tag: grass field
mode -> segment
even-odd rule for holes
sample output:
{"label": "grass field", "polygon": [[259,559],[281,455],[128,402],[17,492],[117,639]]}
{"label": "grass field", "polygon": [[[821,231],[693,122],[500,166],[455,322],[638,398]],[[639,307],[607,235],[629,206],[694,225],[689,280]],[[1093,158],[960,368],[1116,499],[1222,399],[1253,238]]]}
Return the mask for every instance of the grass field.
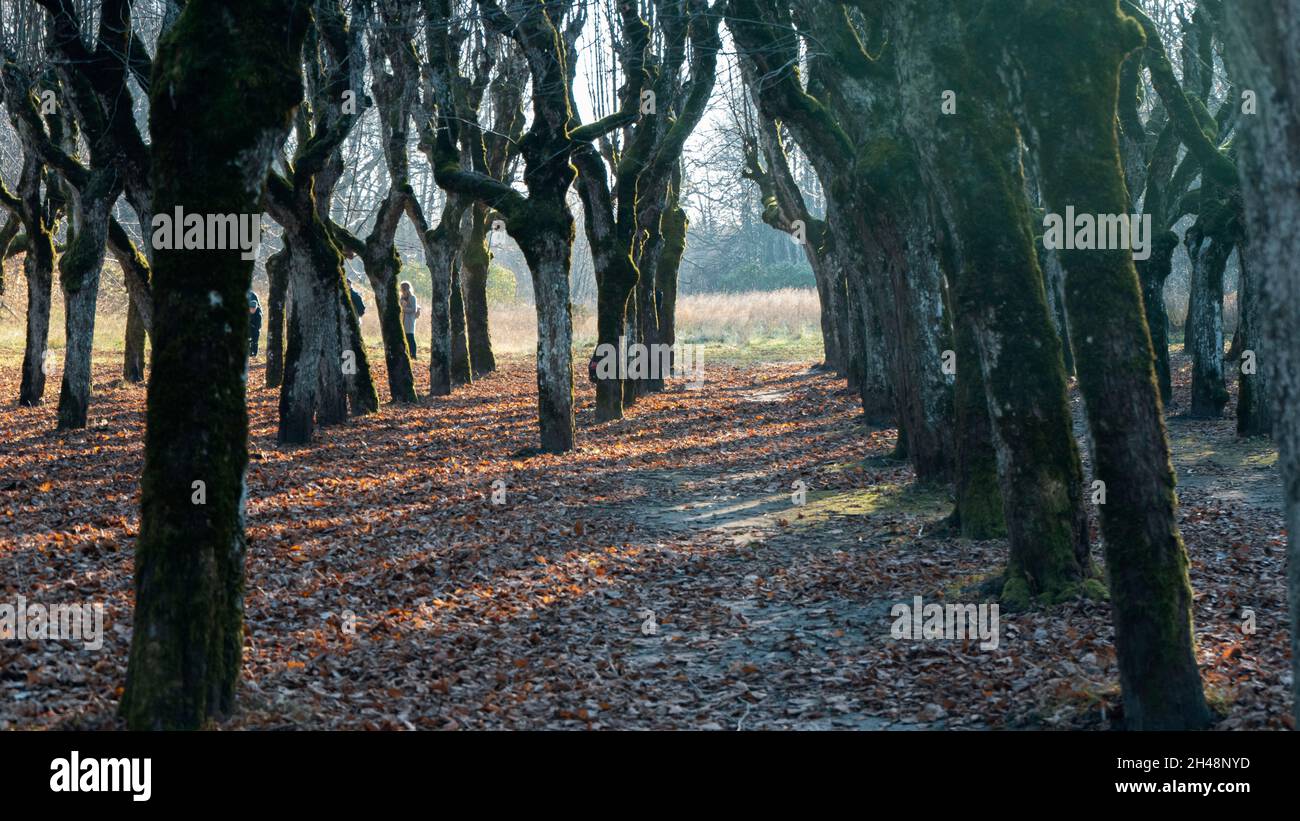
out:
{"label": "grass field", "polygon": [[[812,289],[786,289],[767,292],[686,295],[679,298],[677,310],[679,343],[703,345],[705,361],[725,361],[739,363],[820,361],[823,355],[817,293]],[[490,322],[494,351],[503,354],[530,354],[536,347],[536,318],[532,304],[520,302],[490,305]],[[110,356],[122,352],[126,317],[126,299],[119,270],[107,266],[101,285],[94,346],[98,356]],[[0,359],[22,358],[25,331],[26,285],[19,262],[12,260],[6,265],[6,291],[0,311]],[[597,328],[594,306],[575,305],[573,311],[575,350],[584,353],[594,348]],[[362,292],[368,309],[361,322],[368,350],[381,351],[381,338],[372,295],[368,291]],[[56,353],[64,349],[63,300],[56,283],[53,299],[49,345]],[[428,310],[417,322],[417,335],[422,351],[427,347],[430,332]],[[264,307],[267,303],[267,294],[259,292]]]}

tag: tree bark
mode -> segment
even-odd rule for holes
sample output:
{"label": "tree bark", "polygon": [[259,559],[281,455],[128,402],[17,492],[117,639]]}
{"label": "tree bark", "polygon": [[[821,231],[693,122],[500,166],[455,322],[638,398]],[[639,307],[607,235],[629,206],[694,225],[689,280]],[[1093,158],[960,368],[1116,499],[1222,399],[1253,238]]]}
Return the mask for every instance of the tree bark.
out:
{"label": "tree bark", "polygon": [[[889,21],[905,108],[903,122],[920,158],[922,177],[936,197],[952,243],[954,322],[971,321],[987,398],[1011,553],[1002,598],[1010,606],[1026,606],[1032,597],[1052,602],[1078,594],[1091,573],[1087,519],[1083,505],[1081,465],[1072,431],[1060,342],[1051,321],[1029,213],[1020,158],[1020,136],[995,68],[980,55],[990,46],[972,20],[963,19],[955,2],[940,2],[919,7],[892,5]],[[935,102],[935,89],[953,89],[958,106],[948,115]]]}
{"label": "tree bark", "polygon": [[289,262],[290,302],[284,375],[280,393],[278,440],[281,444],[305,444],[311,441],[316,423],[325,426],[344,423],[348,415],[347,387],[344,380],[344,366],[359,367],[354,353],[350,363],[344,359],[347,348],[341,321],[342,261],[336,249],[324,235],[321,223],[315,221],[315,229],[306,228],[293,231],[285,225],[285,241],[290,250]]}
{"label": "tree bark", "polygon": [[560,453],[573,450],[576,437],[573,404],[572,338],[568,277],[575,223],[564,199],[564,193],[571,181],[571,173],[561,172],[565,180],[553,180],[548,190],[539,180],[524,219],[511,219],[508,229],[523,250],[532,274],[538,329],[537,358],[538,402],[541,447],[545,452]]}
{"label": "tree bark", "polygon": [[1274,418],[1268,370],[1260,367],[1257,360],[1264,343],[1263,331],[1267,306],[1262,293],[1254,244],[1244,241],[1239,244],[1238,330],[1241,350],[1238,359],[1238,399],[1236,410],[1238,436],[1248,437],[1272,435]]}
{"label": "tree bark", "polygon": [[1295,261],[1300,258],[1300,158],[1300,79],[1294,69],[1294,55],[1300,54],[1300,0],[1265,0],[1235,5],[1225,22],[1225,42],[1243,87],[1255,91],[1259,102],[1257,114],[1242,117],[1243,143],[1239,168],[1253,268],[1261,299],[1268,308],[1264,311],[1257,357],[1270,382],[1283,485],[1288,537],[1287,566],[1291,632],[1291,656],[1295,714],[1300,719],[1300,580],[1300,333],[1300,280],[1295,275]]}
{"label": "tree bark", "polygon": [[452,275],[450,301],[449,305],[451,325],[451,377],[453,385],[463,385],[472,383],[472,373],[468,343],[465,302],[463,292],[463,266],[459,264],[453,269]]}
{"label": "tree bark", "polygon": [[282,385],[284,370],[286,302],[288,298],[290,253],[287,243],[282,249],[269,257],[266,262],[266,271],[269,283],[269,292],[267,318],[266,357],[266,388],[278,388]]}
{"label": "tree bark", "polygon": [[24,264],[27,287],[26,329],[19,404],[25,406],[34,406],[40,403],[43,397],[47,372],[50,368],[51,354],[48,348],[54,257],[52,238],[47,232],[43,241],[29,242]]}
{"label": "tree bark", "polygon": [[974,323],[968,316],[958,316],[954,333],[956,362],[955,412],[957,461],[955,478],[956,516],[962,537],[977,540],[1001,538],[1007,535],[1003,501],[999,489],[998,464],[978,348]]}
{"label": "tree bark", "polygon": [[123,367],[122,377],[126,382],[139,383],[144,381],[145,365],[145,347],[146,335],[136,299],[133,295],[128,299],[127,320],[125,332]]}
{"label": "tree bark", "polygon": [[[1126,727],[1141,730],[1197,729],[1208,725],[1210,718],[1196,661],[1187,555],[1178,529],[1174,476],[1137,275],[1130,250],[1062,250],[1066,279],[1067,312],[1078,351],[1078,375],[1092,437],[1095,475],[1104,483],[1105,501],[1099,505],[1113,612]],[[1144,40],[1139,24],[1119,12],[1116,0],[1048,0],[1021,17],[1004,42],[1025,68],[1021,83],[1029,120],[1033,124],[1047,204],[1061,214],[1069,204],[1083,214],[1127,214],[1129,209],[1114,123],[1121,63]]]}
{"label": "tree bark", "polygon": [[450,396],[453,383],[452,343],[453,325],[451,317],[452,291],[454,276],[463,239],[460,227],[461,215],[471,203],[461,195],[449,193],[436,229],[420,231],[430,274],[432,291],[429,308],[431,331],[429,356],[430,360],[430,396]]}
{"label": "tree bark", "polygon": [[105,167],[92,171],[88,184],[75,197],[74,220],[75,234],[59,263],[60,283],[65,298],[65,356],[58,411],[58,429],[74,429],[86,427],[91,393],[93,342],[99,283],[105,256],[110,210],[121,186],[113,167]]}
{"label": "tree bark", "polygon": [[1224,342],[1222,312],[1224,271],[1233,246],[1218,236],[1205,236],[1195,225],[1188,233],[1188,250],[1192,262],[1189,274],[1189,302],[1188,331],[1185,335],[1186,347],[1192,358],[1192,376],[1190,416],[1194,418],[1219,418],[1229,398],[1224,376]]}
{"label": "tree bark", "polygon": [[[236,251],[159,250],[155,252],[153,288],[157,305],[147,419],[140,527],[136,548],[135,605],[131,653],[120,710],[131,729],[196,729],[232,712],[240,669],[244,636],[243,615],[247,433],[245,386],[248,316],[246,295],[253,265]],[[160,213],[182,206],[187,213],[258,213],[273,148],[287,132],[290,113],[303,96],[299,49],[308,21],[306,3],[251,0],[190,0],[176,23],[160,40],[150,113],[155,197]],[[233,89],[234,93],[212,97],[212,88]]]}
{"label": "tree bark", "polygon": [[489,216],[486,208],[477,202],[473,207],[473,220],[462,258],[466,328],[468,338],[469,354],[473,377],[480,378],[496,370],[496,362],[492,347],[487,296],[487,286],[490,273],[491,257],[486,240],[489,223]]}
{"label": "tree bark", "polygon": [[384,347],[389,390],[392,401],[396,403],[415,403],[417,399],[407,342],[402,324],[398,290],[398,278],[401,260],[391,245],[384,248],[367,244],[367,251],[362,255],[364,270],[371,284]]}

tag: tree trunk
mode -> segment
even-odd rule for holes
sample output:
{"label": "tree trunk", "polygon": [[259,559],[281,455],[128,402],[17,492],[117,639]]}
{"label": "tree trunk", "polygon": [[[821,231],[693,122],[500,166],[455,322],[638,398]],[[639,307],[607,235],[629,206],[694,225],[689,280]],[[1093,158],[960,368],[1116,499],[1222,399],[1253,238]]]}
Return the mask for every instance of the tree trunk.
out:
{"label": "tree trunk", "polygon": [[1223,295],[1223,275],[1233,245],[1215,236],[1201,236],[1194,228],[1189,231],[1188,251],[1192,262],[1189,277],[1189,317],[1190,341],[1188,351],[1192,357],[1192,376],[1190,416],[1194,418],[1219,418],[1229,398],[1224,376],[1224,343],[1222,313]]}
{"label": "tree trunk", "polygon": [[36,406],[43,398],[47,374],[53,363],[48,345],[52,291],[54,250],[51,236],[47,232],[43,241],[32,241],[29,233],[28,248],[24,261],[24,269],[27,281],[26,331],[19,404],[25,406]]}
{"label": "tree trunk", "polygon": [[120,190],[115,171],[106,167],[92,172],[90,180],[76,198],[76,232],[59,264],[60,283],[65,299],[65,357],[58,411],[58,429],[74,429],[86,427],[91,390],[93,341],[99,282],[104,261],[110,209]]}
{"label": "tree trunk", "polygon": [[463,385],[472,383],[472,372],[468,342],[465,303],[463,292],[463,280],[461,266],[457,265],[452,271],[451,289],[449,306],[451,325],[451,377],[453,385]]}
{"label": "tree trunk", "polygon": [[1295,263],[1300,257],[1300,160],[1300,80],[1294,70],[1293,56],[1300,53],[1300,0],[1264,0],[1234,5],[1225,23],[1225,41],[1242,85],[1255,91],[1260,102],[1257,114],[1242,117],[1243,143],[1239,168],[1251,253],[1250,268],[1265,306],[1257,358],[1268,379],[1273,402],[1275,434],[1279,446],[1288,538],[1287,566],[1291,633],[1291,657],[1295,715],[1300,720],[1300,587],[1300,333],[1300,278],[1295,277]]}
{"label": "tree trunk", "polygon": [[553,453],[567,452],[574,448],[576,437],[573,402],[572,337],[568,279],[574,228],[574,222],[563,196],[566,185],[554,195],[530,203],[521,218],[511,220],[507,228],[523,250],[532,275],[538,324],[537,367],[540,437],[542,450]]}
{"label": "tree trunk", "polygon": [[838,196],[827,193],[827,225],[835,240],[835,247],[844,265],[852,343],[855,349],[852,360],[856,373],[856,388],[861,400],[865,420],[868,425],[887,427],[895,424],[896,416],[888,354],[885,344],[885,327],[879,304],[887,295],[879,294],[867,281],[867,270],[870,264],[855,220],[866,210],[857,200],[844,201],[847,193]]}
{"label": "tree trunk", "polygon": [[490,271],[491,257],[486,241],[489,219],[487,209],[481,204],[474,204],[473,209],[473,221],[462,259],[465,311],[470,360],[473,377],[478,378],[497,370],[491,342],[487,296],[487,287]]}
{"label": "tree trunk", "polygon": [[266,388],[279,388],[283,380],[285,345],[284,339],[286,304],[288,294],[289,278],[290,251],[287,245],[266,260],[266,271],[269,283],[269,292],[267,318],[266,355]]}
{"label": "tree trunk", "polygon": [[344,344],[341,367],[351,414],[357,416],[377,412],[379,408],[379,398],[374,384],[364,340],[343,267],[340,260],[340,278],[336,307]]}
{"label": "tree trunk", "polygon": [[[667,192],[664,184],[660,183],[656,188],[647,194],[638,221],[647,233],[638,263],[639,275],[633,295],[636,305],[636,339],[628,339],[629,344],[635,342],[645,346],[646,351],[653,351],[653,346],[660,343],[659,313],[657,305],[657,271],[663,239],[661,220],[666,207]],[[645,378],[631,380],[635,393],[641,397],[663,389],[663,380],[652,375]]]}
{"label": "tree trunk", "polygon": [[460,223],[462,214],[468,204],[464,196],[449,192],[437,228],[422,232],[426,261],[430,273],[432,290],[429,308],[431,323],[430,354],[430,396],[449,396],[452,386],[452,327],[451,313],[453,276],[462,242]]}
{"label": "tree trunk", "polygon": [[[967,41],[969,21],[961,19],[955,3],[943,2],[912,8],[894,7],[890,19],[905,110],[903,122],[919,154],[923,178],[936,197],[952,243],[953,305],[956,322],[972,322],[986,393],[1011,552],[1002,599],[1010,606],[1025,606],[1032,597],[1052,602],[1078,594],[1091,571],[1086,513],[1083,506],[1081,464],[1073,435],[1060,342],[1049,315],[1043,276],[1038,264],[1020,157],[1020,137],[995,69],[977,55],[988,43]],[[958,105],[949,115],[933,102],[935,88],[954,90]]]}
{"label": "tree trunk", "polygon": [[[253,267],[238,251],[156,250],[153,283],[156,304],[139,535],[136,544],[135,604],[131,653],[120,711],[132,730],[197,729],[232,711],[240,671],[244,635],[243,614],[247,440],[245,389],[248,317],[246,295]],[[290,112],[302,97],[300,47],[308,20],[305,3],[262,0],[190,0],[176,23],[160,40],[154,76],[167,79],[154,85],[151,106],[154,200],[160,214],[181,206],[189,213],[258,213],[262,189],[275,146],[287,130]],[[249,83],[261,93],[212,97],[212,88],[236,88]]]}
{"label": "tree trunk", "polygon": [[136,299],[133,295],[128,301],[127,318],[125,333],[123,368],[123,378],[126,382],[139,383],[144,381],[145,363],[145,343],[146,337],[145,328],[138,309]]}
{"label": "tree trunk", "polygon": [[[591,250],[597,286],[597,344],[595,358],[596,422],[603,422],[623,418],[624,397],[631,387],[624,378],[620,361],[627,342],[628,308],[639,274],[628,248],[622,246],[604,165],[594,148],[585,144],[574,151],[573,160],[579,171],[577,186],[585,217],[584,224]],[[611,369],[609,361],[601,362],[614,351],[618,358]]]}
{"label": "tree trunk", "polygon": [[892,162],[889,171],[898,174],[899,187],[886,189],[888,195],[878,207],[876,243],[881,249],[881,277],[872,292],[884,297],[885,342],[893,385],[895,414],[907,434],[907,456],[920,482],[946,482],[951,479],[955,460],[952,381],[943,371],[943,354],[949,334],[944,309],[941,269],[928,195],[914,175],[916,170]]}
{"label": "tree trunk", "polygon": [[362,255],[365,272],[373,290],[376,313],[379,320],[385,355],[387,376],[391,399],[395,403],[415,403],[417,399],[407,342],[402,324],[398,291],[398,274],[400,267],[400,260],[395,250],[390,247],[385,250],[372,249],[368,246],[366,253]]}
{"label": "tree trunk", "polygon": [[963,538],[981,540],[1006,537],[1007,532],[1004,514],[1004,504],[999,490],[997,458],[974,326],[969,317],[959,317],[954,330],[956,363],[955,407],[957,460],[955,481],[956,513]]}
{"label": "tree trunk", "polygon": [[1066,377],[1074,375],[1075,369],[1073,351],[1066,314],[1063,287],[1064,274],[1060,262],[1059,255],[1056,251],[1038,247],[1040,265],[1044,274],[1044,284],[1050,314],[1061,344]]}
{"label": "tree trunk", "polygon": [[[1067,313],[1077,347],[1079,386],[1085,400],[1093,447],[1094,473],[1104,484],[1104,503],[1099,505],[1113,613],[1126,727],[1141,730],[1198,729],[1210,721],[1197,665],[1192,626],[1192,592],[1188,577],[1188,559],[1177,525],[1175,482],[1137,274],[1129,250],[1065,250],[1060,252],[1066,275]],[[1115,0],[1050,0],[1019,20],[1023,26],[1008,33],[1007,48],[1024,61],[1023,92],[1035,135],[1047,204],[1061,214],[1069,205],[1089,214],[1127,214],[1129,207],[1114,124],[1120,66],[1126,54],[1143,44],[1142,31],[1135,21],[1119,13]],[[1079,45],[1065,50],[1056,45],[1067,40]],[[1222,361],[1221,343],[1215,358]]]}
{"label": "tree trunk", "polygon": [[289,272],[291,309],[289,315],[284,377],[280,396],[278,441],[282,444],[305,444],[311,441],[316,423],[325,426],[344,423],[348,414],[348,388],[344,379],[344,367],[360,367],[354,352],[350,362],[343,357],[347,349],[341,317],[342,262],[337,250],[324,235],[322,225],[315,220],[310,227],[293,234],[285,227],[286,243],[290,249]]}
{"label": "tree trunk", "polygon": [[75,291],[64,287],[65,311],[65,355],[58,410],[58,429],[76,429],[86,427],[91,390],[93,340],[100,270],[97,266],[80,277]]}
{"label": "tree trunk", "polygon": [[1146,319],[1153,346],[1155,358],[1155,370],[1163,407],[1169,408],[1173,399],[1169,351],[1169,323],[1164,300],[1164,289],[1166,281],[1172,270],[1172,256],[1178,245],[1178,236],[1170,230],[1152,238],[1151,254],[1148,259],[1136,262],[1141,284]]}
{"label": "tree trunk", "polygon": [[676,342],[675,313],[680,265],[685,252],[689,219],[680,205],[675,191],[672,201],[663,218],[663,240],[660,250],[660,256],[656,269],[657,287],[662,297],[657,306],[659,312],[658,321],[660,343],[673,347]]}
{"label": "tree trunk", "polygon": [[1273,409],[1267,369],[1259,367],[1258,358],[1264,347],[1263,329],[1266,306],[1261,291],[1254,244],[1243,242],[1239,246],[1238,330],[1241,350],[1238,358],[1239,392],[1236,410],[1238,435],[1244,437],[1271,436],[1273,429]]}

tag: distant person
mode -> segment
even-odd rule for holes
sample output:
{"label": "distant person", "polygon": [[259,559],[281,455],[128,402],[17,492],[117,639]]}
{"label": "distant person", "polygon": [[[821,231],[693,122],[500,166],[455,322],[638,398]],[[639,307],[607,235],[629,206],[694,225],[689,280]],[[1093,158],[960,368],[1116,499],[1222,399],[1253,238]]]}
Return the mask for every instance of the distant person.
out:
{"label": "distant person", "polygon": [[249,357],[254,358],[258,357],[260,333],[262,322],[262,313],[259,299],[254,291],[250,289],[248,293],[249,317]]}
{"label": "distant person", "polygon": [[349,282],[349,287],[352,303],[356,314],[359,320],[364,314],[366,309],[362,294]]}
{"label": "distant person", "polygon": [[415,331],[415,323],[420,314],[420,308],[409,281],[401,281],[400,286],[401,291],[399,301],[403,326],[412,359],[418,359]]}

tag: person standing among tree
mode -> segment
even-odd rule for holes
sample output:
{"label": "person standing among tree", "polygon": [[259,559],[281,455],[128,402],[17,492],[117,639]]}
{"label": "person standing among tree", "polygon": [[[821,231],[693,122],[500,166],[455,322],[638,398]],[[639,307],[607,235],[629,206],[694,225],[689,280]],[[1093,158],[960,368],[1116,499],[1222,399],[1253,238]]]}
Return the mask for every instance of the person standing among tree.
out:
{"label": "person standing among tree", "polygon": [[413,292],[409,281],[400,282],[401,292],[399,299],[404,330],[412,359],[418,359],[415,332],[415,323],[420,314],[418,301]]}
{"label": "person standing among tree", "polygon": [[249,317],[249,337],[248,356],[255,359],[258,355],[260,334],[262,322],[262,313],[259,299],[254,291],[250,289],[248,293]]}

